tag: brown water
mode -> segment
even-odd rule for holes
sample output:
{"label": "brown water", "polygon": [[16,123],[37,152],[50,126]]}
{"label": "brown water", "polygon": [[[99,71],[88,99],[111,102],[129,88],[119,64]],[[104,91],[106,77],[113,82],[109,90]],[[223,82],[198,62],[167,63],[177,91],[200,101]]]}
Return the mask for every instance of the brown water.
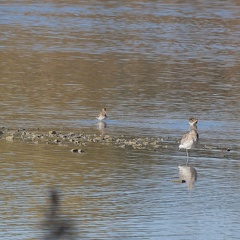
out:
{"label": "brown water", "polygon": [[[56,130],[83,131],[100,134],[96,117],[102,107],[106,107],[109,115],[104,131],[111,135],[123,135],[131,137],[160,137],[179,140],[188,129],[187,119],[192,116],[199,118],[198,129],[201,141],[199,148],[190,152],[190,162],[198,171],[198,178],[193,191],[189,191],[186,184],[180,184],[171,181],[178,178],[177,165],[185,163],[185,153],[175,148],[155,152],[117,148],[98,144],[87,144],[84,155],[70,153],[71,146],[61,146],[38,145],[0,140],[1,182],[1,239],[41,239],[44,233],[40,226],[48,201],[48,189],[52,186],[58,187],[62,201],[61,206],[66,215],[73,220],[78,233],[78,238],[89,239],[238,239],[240,234],[239,209],[239,190],[240,90],[240,4],[235,0],[210,2],[205,0],[180,2],[168,1],[96,1],[92,2],[86,1],[43,1],[39,3],[27,1],[1,1],[0,6],[0,52],[1,126],[12,128],[39,128],[43,130]],[[205,144],[213,149],[205,149]]]}

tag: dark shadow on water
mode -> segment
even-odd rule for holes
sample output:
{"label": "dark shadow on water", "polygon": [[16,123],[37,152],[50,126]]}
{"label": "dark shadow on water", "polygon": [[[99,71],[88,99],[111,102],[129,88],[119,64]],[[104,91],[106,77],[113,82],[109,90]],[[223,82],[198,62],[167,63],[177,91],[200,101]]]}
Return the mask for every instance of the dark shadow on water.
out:
{"label": "dark shadow on water", "polygon": [[65,216],[62,215],[60,209],[60,200],[58,191],[54,188],[52,188],[49,193],[49,205],[42,228],[43,228],[44,233],[43,240],[58,240],[62,239],[67,240],[73,240],[78,239],[75,227],[73,221]]}

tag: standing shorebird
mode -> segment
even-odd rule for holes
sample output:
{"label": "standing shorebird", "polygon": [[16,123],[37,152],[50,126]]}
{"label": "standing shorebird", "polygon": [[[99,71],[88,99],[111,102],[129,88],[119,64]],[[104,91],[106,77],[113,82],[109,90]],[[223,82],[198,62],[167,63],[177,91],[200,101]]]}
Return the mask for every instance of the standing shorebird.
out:
{"label": "standing shorebird", "polygon": [[179,148],[180,149],[186,149],[187,156],[187,160],[186,165],[188,164],[188,150],[193,148],[197,146],[199,140],[199,136],[197,132],[197,125],[198,119],[194,118],[191,118],[189,119],[190,131],[183,136],[180,143]]}
{"label": "standing shorebird", "polygon": [[103,108],[102,110],[96,118],[100,121],[104,120],[107,116],[106,109],[107,108]]}

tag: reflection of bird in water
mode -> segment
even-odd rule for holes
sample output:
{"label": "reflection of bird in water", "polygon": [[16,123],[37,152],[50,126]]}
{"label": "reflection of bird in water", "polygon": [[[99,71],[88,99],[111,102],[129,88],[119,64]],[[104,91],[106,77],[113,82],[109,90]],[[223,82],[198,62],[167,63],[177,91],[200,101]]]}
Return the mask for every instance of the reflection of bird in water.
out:
{"label": "reflection of bird in water", "polygon": [[97,123],[98,130],[99,130],[101,134],[104,134],[104,130],[107,126],[106,122],[101,121]]}
{"label": "reflection of bird in water", "polygon": [[49,211],[47,214],[47,218],[44,224],[44,228],[47,232],[47,233],[44,238],[44,240],[51,240],[70,239],[76,239],[76,235],[75,235],[73,227],[73,223],[68,219],[61,217],[59,207],[59,197],[58,193],[56,189],[52,189],[50,192],[50,200],[51,202]]}
{"label": "reflection of bird in water", "polygon": [[189,119],[190,131],[183,136],[180,143],[179,148],[180,149],[186,149],[187,156],[187,160],[186,164],[188,164],[188,150],[193,148],[197,146],[199,140],[199,136],[197,132],[197,125],[198,119],[194,118],[191,118]]}
{"label": "reflection of bird in water", "polygon": [[188,165],[181,166],[179,165],[178,167],[180,180],[182,180],[182,182],[186,182],[189,190],[193,189],[195,181],[197,180],[197,172],[195,168],[191,166],[186,166]]}
{"label": "reflection of bird in water", "polygon": [[96,118],[100,121],[104,120],[107,116],[106,109],[107,108],[103,108],[102,110]]}

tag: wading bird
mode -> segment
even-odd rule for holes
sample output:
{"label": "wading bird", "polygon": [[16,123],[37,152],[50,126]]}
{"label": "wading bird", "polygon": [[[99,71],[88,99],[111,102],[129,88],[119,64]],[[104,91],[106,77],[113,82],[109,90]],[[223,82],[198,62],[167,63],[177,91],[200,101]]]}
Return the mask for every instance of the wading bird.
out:
{"label": "wading bird", "polygon": [[193,148],[197,146],[199,140],[199,136],[197,132],[197,125],[198,119],[194,118],[190,118],[189,120],[190,130],[188,133],[184,134],[181,140],[179,147],[179,149],[186,149],[187,156],[187,160],[186,164],[188,164],[188,150]]}
{"label": "wading bird", "polygon": [[104,120],[107,116],[106,109],[107,108],[103,108],[102,110],[96,118],[100,121]]}

